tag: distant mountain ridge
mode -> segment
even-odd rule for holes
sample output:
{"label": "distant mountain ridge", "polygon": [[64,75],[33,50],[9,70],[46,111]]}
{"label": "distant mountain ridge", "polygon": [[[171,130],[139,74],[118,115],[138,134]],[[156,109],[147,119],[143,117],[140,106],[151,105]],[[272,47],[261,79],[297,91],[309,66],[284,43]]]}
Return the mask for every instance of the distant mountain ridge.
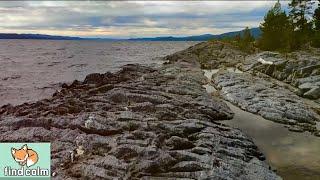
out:
{"label": "distant mountain ridge", "polygon": [[[209,34],[199,35],[195,36],[179,37],[167,36],[169,37],[163,37],[145,38],[132,38],[127,40],[132,41],[206,41],[212,39],[220,39],[228,37],[233,37],[239,34],[239,32],[241,36],[243,33],[242,29],[241,31],[239,31],[229,32],[217,35]],[[260,37],[261,33],[261,32],[260,28],[251,28],[250,31],[254,38],[256,38]]]}
{"label": "distant mountain ridge", "polygon": [[[233,32],[229,32],[217,35],[209,34],[200,35],[183,37],[175,37],[171,36],[163,37],[138,38],[122,39],[100,38],[82,38],[78,37],[62,36],[47,35],[41,34],[26,34],[4,33],[0,33],[0,39],[33,39],[54,40],[91,40],[112,41],[206,41],[212,39],[221,39],[227,37],[233,37],[240,33],[241,35],[243,31],[235,31]],[[256,38],[260,37],[262,31],[258,28],[253,28],[251,29],[250,30],[251,34]]]}
{"label": "distant mountain ridge", "polygon": [[56,40],[80,40],[84,38],[77,37],[61,36],[48,35],[40,34],[25,34],[7,33],[0,33],[0,39],[39,39]]}

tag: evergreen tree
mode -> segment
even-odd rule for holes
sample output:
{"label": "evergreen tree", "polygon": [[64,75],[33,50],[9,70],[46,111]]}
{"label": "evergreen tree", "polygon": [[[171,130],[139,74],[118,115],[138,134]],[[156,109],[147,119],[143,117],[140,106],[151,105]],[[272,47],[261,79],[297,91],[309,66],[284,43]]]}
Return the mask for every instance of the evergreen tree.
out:
{"label": "evergreen tree", "polygon": [[252,53],[254,49],[253,44],[254,40],[255,40],[253,36],[252,36],[249,28],[247,26],[242,32],[242,36],[236,38],[240,38],[238,42],[237,41],[237,46],[243,51],[247,52],[248,53]]}
{"label": "evergreen tree", "polygon": [[243,30],[243,34],[242,41],[243,41],[247,43],[253,42],[255,40],[253,36],[252,36],[249,28],[247,27]]}
{"label": "evergreen tree", "polygon": [[316,31],[320,31],[320,7],[318,7],[315,11],[313,16],[315,28]]}
{"label": "evergreen tree", "polygon": [[312,43],[311,45],[315,47],[320,47],[320,7],[318,7],[315,11],[313,16],[314,28],[314,33],[312,39]]}
{"label": "evergreen tree", "polygon": [[291,8],[290,13],[290,17],[292,21],[294,29],[294,33],[293,44],[294,48],[298,48],[309,41],[311,36],[312,36],[312,25],[311,21],[308,21],[307,17],[312,17],[313,13],[313,6],[315,2],[314,0],[292,0],[289,6]]}
{"label": "evergreen tree", "polygon": [[293,21],[293,24],[296,29],[297,27],[297,30],[302,30],[309,27],[307,17],[312,17],[313,13],[313,6],[315,2],[312,0],[292,0],[292,1],[289,5],[291,9],[290,12],[290,16]]}
{"label": "evergreen tree", "polygon": [[260,28],[262,32],[261,38],[259,40],[259,47],[264,50],[268,50],[289,51],[291,48],[290,44],[291,40],[291,35],[293,31],[293,29],[290,21],[288,16],[286,14],[281,8],[281,3],[280,5],[279,0],[268,12],[264,18],[264,22],[260,25]]}

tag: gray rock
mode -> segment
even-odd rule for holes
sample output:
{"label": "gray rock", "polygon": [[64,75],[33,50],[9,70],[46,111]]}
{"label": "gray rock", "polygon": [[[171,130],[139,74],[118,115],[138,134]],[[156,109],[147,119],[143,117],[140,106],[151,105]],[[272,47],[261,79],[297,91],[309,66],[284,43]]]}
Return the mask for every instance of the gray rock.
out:
{"label": "gray rock", "polygon": [[[262,77],[254,76],[248,73],[239,74],[226,71],[219,71],[214,77],[214,84],[220,91],[222,97],[243,109],[250,112],[258,114],[267,119],[278,123],[301,126],[303,130],[313,132],[315,129],[315,122],[319,120],[317,114],[298,96],[289,90],[279,84],[273,83],[268,79]],[[303,127],[306,122],[311,127],[307,128]],[[315,95],[320,91],[316,89]]]}
{"label": "gray rock", "polygon": [[320,79],[320,75],[316,75],[318,76],[310,76],[302,78],[296,79],[295,84],[300,85],[306,83],[310,83],[319,85]]}
{"label": "gray rock", "polygon": [[210,41],[208,42],[203,42],[191,47],[187,49],[165,57],[165,59],[170,61],[172,63],[182,61],[192,62],[196,62],[200,63],[201,67],[207,69],[215,69],[219,67],[228,66],[234,66],[244,60],[247,54],[237,49],[233,46],[227,43],[222,42],[218,41]]}
{"label": "gray rock", "polygon": [[[66,85],[51,98],[34,103],[25,104],[17,106],[4,106],[0,108],[0,141],[5,142],[13,141],[18,142],[52,142],[52,170],[56,175],[51,179],[175,179],[179,178],[188,179],[231,179],[241,176],[242,179],[258,179],[262,177],[269,179],[280,179],[263,160],[261,153],[250,139],[238,130],[220,124],[215,121],[231,119],[233,114],[226,104],[210,97],[202,86],[206,79],[196,64],[179,61],[177,64],[167,65],[158,69],[139,65],[126,65],[117,73],[94,74],[87,76],[84,82],[75,82],[70,85]],[[73,154],[72,159],[69,152]]]}
{"label": "gray rock", "polygon": [[[315,98],[312,96],[304,96],[303,94],[313,88],[320,86],[320,78],[319,74],[320,64],[319,58],[311,52],[300,51],[285,55],[282,55],[278,53],[264,52],[247,57],[245,61],[239,66],[242,70],[246,71],[250,71],[253,73],[257,71],[263,73],[276,79],[292,85],[298,88],[300,90],[291,90],[297,94],[297,95],[313,99]],[[272,64],[262,64],[256,62],[261,58],[268,62],[272,62]]]}
{"label": "gray rock", "polygon": [[170,149],[176,150],[180,150],[193,148],[195,145],[187,139],[176,136],[172,136],[171,138],[166,141],[166,145],[173,148]]}
{"label": "gray rock", "polygon": [[315,87],[316,87],[316,85],[312,83],[309,82],[302,84],[297,87],[302,90],[304,92],[305,92]]}
{"label": "gray rock", "polygon": [[314,87],[310,90],[303,94],[303,96],[311,99],[316,99],[320,98],[320,86],[316,86],[318,87]]}

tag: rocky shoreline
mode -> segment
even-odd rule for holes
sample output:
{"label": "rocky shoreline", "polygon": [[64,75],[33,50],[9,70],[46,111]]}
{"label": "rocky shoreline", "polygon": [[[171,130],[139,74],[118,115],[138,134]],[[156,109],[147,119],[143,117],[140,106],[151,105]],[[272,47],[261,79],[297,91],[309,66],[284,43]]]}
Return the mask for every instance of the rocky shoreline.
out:
{"label": "rocky shoreline", "polygon": [[[290,54],[282,55],[278,53],[270,52],[264,52],[248,57],[244,63],[239,67],[246,71],[251,70],[261,72],[273,78],[291,85],[296,88],[294,92],[298,95],[306,98],[315,100],[319,102],[320,96],[320,61],[319,59],[320,53],[318,49],[310,49],[309,52],[304,51],[296,52]],[[263,59],[266,63],[257,63],[259,59]]]}
{"label": "rocky shoreline", "polygon": [[294,93],[282,86],[270,80],[268,82],[268,77],[259,77],[259,75],[253,76],[249,73],[237,73],[226,71],[220,71],[214,75],[213,82],[216,88],[220,90],[220,95],[226,100],[236,105],[247,112],[258,114],[264,118],[275,122],[288,125],[289,130],[299,132],[308,131],[318,136],[319,132],[316,127],[316,123],[319,119],[317,114],[311,110],[305,102]]}
{"label": "rocky shoreline", "polygon": [[[17,106],[7,105],[0,107],[0,142],[52,142],[52,175],[54,179],[186,179],[282,179],[266,164],[264,156],[250,138],[239,130],[223,125],[219,121],[232,119],[234,114],[221,98],[234,104],[242,109],[259,115],[268,120],[283,124],[291,131],[300,132],[308,131],[319,137],[320,132],[316,125],[320,121],[319,84],[319,54],[302,52],[289,54],[285,56],[277,53],[264,52],[251,55],[243,53],[227,43],[214,41],[204,42],[163,58],[168,61],[161,67],[145,66],[134,64],[123,66],[122,70],[115,73],[93,74],[86,76],[85,80],[66,84],[50,98],[32,103],[27,103]],[[209,82],[201,68],[217,69],[210,82],[217,90],[212,97],[203,86]],[[229,66],[237,71],[225,70]]]}
{"label": "rocky shoreline", "polygon": [[[258,52],[254,54],[246,54],[240,51],[235,47],[227,43],[216,41],[204,42],[200,44],[166,57],[171,63],[182,61],[191,61],[195,60],[200,63],[202,68],[214,69],[219,72],[212,75],[212,84],[218,91],[216,95],[234,104],[244,110],[253,113],[258,114],[268,120],[283,124],[291,131],[300,132],[308,131],[317,136],[320,136],[320,131],[317,127],[320,120],[320,57],[320,50],[311,48],[307,51],[294,52],[289,54],[283,55],[279,53],[269,52]],[[237,72],[230,72],[225,69],[229,67],[237,70]]]}
{"label": "rocky shoreline", "polygon": [[238,130],[219,123],[218,121],[232,118],[233,114],[227,105],[217,98],[212,98],[201,85],[208,82],[196,61],[188,61],[180,60],[174,63],[168,64],[160,68],[149,67],[138,65],[125,65],[121,71],[116,73],[94,74],[88,75],[83,82],[75,81],[71,84],[64,84],[61,90],[55,93],[52,98],[46,99],[33,103],[27,103],[17,106],[6,105],[0,108],[0,142],[52,142],[52,174],[54,179],[180,179],[280,179],[264,161],[265,157],[254,144],[251,139]]}

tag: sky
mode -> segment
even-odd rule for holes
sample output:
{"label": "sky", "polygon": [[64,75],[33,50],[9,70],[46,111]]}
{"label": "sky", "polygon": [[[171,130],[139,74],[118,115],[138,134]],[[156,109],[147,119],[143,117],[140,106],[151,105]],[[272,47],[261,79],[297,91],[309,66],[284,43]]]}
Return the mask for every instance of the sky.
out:
{"label": "sky", "polygon": [[[249,1],[10,1],[0,1],[0,33],[32,33],[69,36],[88,37],[113,38],[155,37],[162,36],[184,36],[206,34],[219,34],[232,31],[242,30],[247,26],[251,28],[258,27],[267,11],[274,5],[275,1],[254,1]],[[289,2],[281,1],[282,6],[285,8]]]}

